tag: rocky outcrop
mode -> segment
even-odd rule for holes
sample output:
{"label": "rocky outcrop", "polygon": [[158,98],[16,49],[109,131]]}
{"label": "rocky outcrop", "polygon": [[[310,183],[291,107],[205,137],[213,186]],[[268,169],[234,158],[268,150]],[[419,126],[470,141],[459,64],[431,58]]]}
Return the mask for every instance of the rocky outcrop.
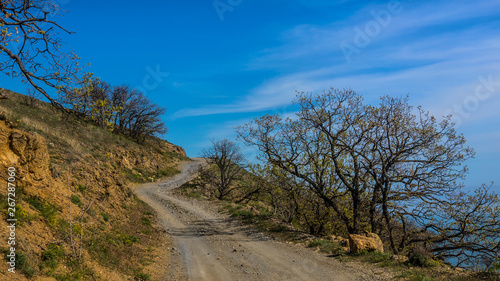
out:
{"label": "rocky outcrop", "polygon": [[377,234],[371,233],[365,233],[361,235],[355,234],[349,234],[349,245],[351,253],[356,253],[364,250],[369,251],[378,251],[383,253],[383,244],[380,238]]}
{"label": "rocky outcrop", "polygon": [[402,255],[394,255],[390,258],[393,260],[400,263],[404,263],[408,261],[410,259],[406,256]]}
{"label": "rocky outcrop", "polygon": [[4,89],[0,88],[0,100],[3,99],[7,99],[9,98],[7,94],[7,91]]}
{"label": "rocky outcrop", "polygon": [[11,131],[5,121],[0,121],[0,163],[4,166],[6,167],[13,163],[17,163],[19,156],[16,155],[10,148],[10,139]]}
{"label": "rocky outcrop", "polygon": [[49,155],[45,139],[41,136],[35,133],[31,133],[23,132],[19,130],[11,128],[6,122],[0,120],[0,160],[4,166],[8,167],[12,166],[19,170],[18,174],[22,179],[40,181],[50,177],[49,166]]}
{"label": "rocky outcrop", "polygon": [[185,157],[187,156],[185,151],[184,148],[181,147],[165,141],[166,145],[165,146],[167,150],[172,151],[175,153],[176,153]]}
{"label": "rocky outcrop", "polygon": [[330,237],[330,241],[335,242],[336,242],[340,245],[344,247],[347,247],[349,244],[349,240],[340,236],[332,235]]}
{"label": "rocky outcrop", "polygon": [[20,165],[26,166],[27,170],[32,176],[33,180],[42,180],[49,176],[49,155],[45,139],[36,133],[29,133],[13,132],[10,137],[10,146],[13,152],[20,157]]}
{"label": "rocky outcrop", "polygon": [[345,252],[349,252],[349,240],[340,236],[332,235],[329,237],[330,241],[338,243],[341,247],[341,249]]}

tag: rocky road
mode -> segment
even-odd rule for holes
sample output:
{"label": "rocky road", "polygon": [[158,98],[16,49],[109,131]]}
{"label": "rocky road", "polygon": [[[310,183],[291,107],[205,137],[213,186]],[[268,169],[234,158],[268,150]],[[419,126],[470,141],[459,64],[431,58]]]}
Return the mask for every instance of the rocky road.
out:
{"label": "rocky road", "polygon": [[384,280],[384,275],[381,269],[371,269],[365,265],[357,263],[341,263],[335,259],[324,254],[316,252],[301,246],[275,241],[256,231],[235,221],[220,213],[208,203],[184,198],[173,194],[172,190],[193,178],[203,163],[203,159],[195,159],[180,166],[183,172],[173,177],[158,183],[152,183],[139,186],[136,190],[137,195],[157,211],[159,221],[173,241],[173,246],[170,250],[168,270],[164,280],[215,280],[219,281],[248,280],[305,280],[309,281],[316,280]]}

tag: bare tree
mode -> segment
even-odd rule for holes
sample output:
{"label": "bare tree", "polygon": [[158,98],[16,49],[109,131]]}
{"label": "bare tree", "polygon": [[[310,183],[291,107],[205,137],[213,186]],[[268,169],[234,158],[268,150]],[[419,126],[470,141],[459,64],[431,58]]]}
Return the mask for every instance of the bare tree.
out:
{"label": "bare tree", "polygon": [[254,179],[252,184],[262,186],[262,192],[267,198],[267,202],[273,207],[273,214],[277,216],[287,223],[291,223],[298,218],[300,211],[300,206],[299,202],[300,198],[299,185],[294,182],[287,173],[278,168],[268,164],[261,166],[259,164],[252,166],[251,172],[257,176]]}
{"label": "bare tree", "polygon": [[132,90],[127,85],[117,86],[113,87],[99,78],[87,73],[78,84],[78,86],[69,91],[62,93],[60,99],[66,104],[83,117],[93,121],[103,128],[132,137],[139,143],[144,143],[149,137],[158,137],[168,131],[161,117],[165,113],[166,109],[148,100],[140,91]]}
{"label": "bare tree", "polygon": [[32,108],[35,108],[38,100],[39,98],[39,92],[38,92],[34,89],[30,87],[27,91],[27,94],[23,96],[23,103]]}
{"label": "bare tree", "polygon": [[94,84],[95,79],[91,73],[85,73],[78,83],[72,88],[64,91],[60,91],[59,94],[60,95],[59,100],[69,108],[75,113],[81,117],[86,117],[90,116],[91,106],[92,102],[90,94],[93,89],[92,88]]}
{"label": "bare tree", "polygon": [[[279,116],[267,115],[237,129],[239,135],[246,144],[257,146],[262,153],[261,159],[279,168],[295,177],[309,189],[314,191],[324,204],[333,210],[343,222],[348,233],[358,233],[362,231],[361,216],[363,207],[367,205],[363,197],[368,187],[366,180],[366,171],[362,170],[359,161],[360,157],[354,150],[362,147],[362,136],[355,137],[355,126],[361,127],[364,114],[360,96],[351,90],[341,91],[333,90],[327,93],[313,97],[305,95],[299,96],[297,103],[302,108],[295,119],[284,119]],[[344,208],[346,195],[350,204],[348,208]]]}
{"label": "bare tree", "polygon": [[429,252],[433,253],[438,259],[452,259],[455,266],[472,268],[476,270],[498,270],[500,259],[500,199],[497,194],[490,192],[491,186],[483,185],[473,192],[457,191],[447,195],[439,201],[423,202],[405,214],[406,220],[412,222],[415,227],[406,227],[404,231],[409,239],[405,241],[408,246],[417,243],[423,243]]}
{"label": "bare tree", "polygon": [[440,122],[419,107],[414,108],[408,104],[408,98],[399,98],[383,97],[380,105],[367,107],[367,121],[375,124],[364,136],[367,149],[358,152],[362,159],[362,165],[369,175],[369,180],[373,187],[371,200],[370,217],[372,229],[377,230],[376,217],[376,206],[380,207],[381,218],[385,221],[385,226],[391,247],[396,253],[404,248],[404,239],[401,239],[398,246],[392,229],[402,222],[395,223],[391,220],[400,218],[420,202],[441,202],[443,197],[458,191],[467,173],[467,166],[462,165],[466,160],[474,156],[474,151],[470,148],[465,146],[466,141],[463,135],[457,134],[449,117]]}
{"label": "bare tree", "polygon": [[107,83],[97,78],[92,81],[91,91],[89,92],[90,100],[90,118],[97,123],[100,127],[112,130],[114,125],[112,121],[113,117],[116,113],[116,109],[114,105],[110,100],[111,92],[112,87]]}
{"label": "bare tree", "polygon": [[203,150],[202,155],[211,167],[205,172],[206,178],[216,187],[217,193],[217,198],[222,200],[232,192],[236,187],[232,184],[241,177],[241,173],[246,162],[240,148],[234,143],[226,139],[220,140],[212,140],[212,146]]}
{"label": "bare tree", "polygon": [[116,107],[116,113],[113,118],[112,122],[114,125],[114,129],[115,133],[125,133],[126,125],[125,119],[131,109],[127,106],[131,98],[137,94],[135,90],[131,90],[128,85],[122,85],[120,86],[114,86],[111,92],[110,99],[111,103]]}
{"label": "bare tree", "polygon": [[43,87],[47,86],[55,89],[64,90],[67,85],[77,80],[76,76],[79,70],[78,57],[72,52],[63,51],[64,44],[59,36],[58,32],[61,31],[68,34],[72,33],[48,18],[58,14],[60,10],[57,4],[49,0],[0,0],[0,71],[11,77],[22,77],[22,80],[44,95],[51,103],[60,109],[64,109],[61,104],[48,94]]}
{"label": "bare tree", "polygon": [[148,100],[142,93],[134,91],[131,101],[125,105],[126,115],[122,115],[126,121],[126,125],[128,129],[128,134],[139,143],[144,143],[148,136],[158,136],[167,132],[167,128],[160,118],[165,113],[166,109],[155,104]]}
{"label": "bare tree", "polygon": [[393,229],[399,222],[393,221],[402,215],[404,210],[412,209],[412,203],[426,201],[439,202],[439,197],[454,191],[459,187],[458,181],[464,178],[467,168],[461,164],[474,155],[473,150],[464,146],[465,140],[462,135],[457,135],[448,117],[441,123],[418,107],[417,116],[412,113],[415,109],[408,105],[408,99],[383,97],[379,106],[369,106],[363,105],[361,96],[353,91],[332,89],[320,95],[299,94],[296,103],[300,108],[295,119],[284,119],[278,116],[265,116],[236,129],[245,143],[257,146],[262,153],[261,158],[266,161],[299,179],[331,208],[343,222],[348,233],[357,233],[367,229],[377,232],[386,231],[392,250],[398,252],[403,245],[393,236]]}

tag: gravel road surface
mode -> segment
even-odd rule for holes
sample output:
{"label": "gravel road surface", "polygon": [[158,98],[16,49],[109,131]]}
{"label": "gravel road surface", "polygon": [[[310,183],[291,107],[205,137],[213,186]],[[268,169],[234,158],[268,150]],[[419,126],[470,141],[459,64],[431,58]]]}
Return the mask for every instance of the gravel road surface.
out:
{"label": "gravel road surface", "polygon": [[164,280],[212,280],[217,281],[250,280],[305,280],[309,281],[318,280],[336,280],[340,281],[365,280],[383,280],[387,278],[382,269],[375,269],[359,263],[342,263],[331,257],[300,246],[276,241],[219,213],[209,202],[188,199],[172,194],[172,190],[193,178],[203,163],[203,158],[181,164],[181,173],[162,182],[152,183],[141,185],[136,190],[137,195],[157,211],[159,221],[173,241],[173,245],[170,249],[169,266]]}

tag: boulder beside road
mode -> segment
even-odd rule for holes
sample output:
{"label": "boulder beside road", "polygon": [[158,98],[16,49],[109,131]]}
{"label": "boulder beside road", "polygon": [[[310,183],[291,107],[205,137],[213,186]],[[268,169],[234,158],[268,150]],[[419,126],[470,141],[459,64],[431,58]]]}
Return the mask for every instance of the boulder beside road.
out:
{"label": "boulder beside road", "polygon": [[369,251],[378,251],[382,253],[384,252],[383,245],[382,241],[378,235],[374,233],[366,233],[361,235],[359,234],[349,234],[349,245],[351,253],[357,253],[364,250]]}

